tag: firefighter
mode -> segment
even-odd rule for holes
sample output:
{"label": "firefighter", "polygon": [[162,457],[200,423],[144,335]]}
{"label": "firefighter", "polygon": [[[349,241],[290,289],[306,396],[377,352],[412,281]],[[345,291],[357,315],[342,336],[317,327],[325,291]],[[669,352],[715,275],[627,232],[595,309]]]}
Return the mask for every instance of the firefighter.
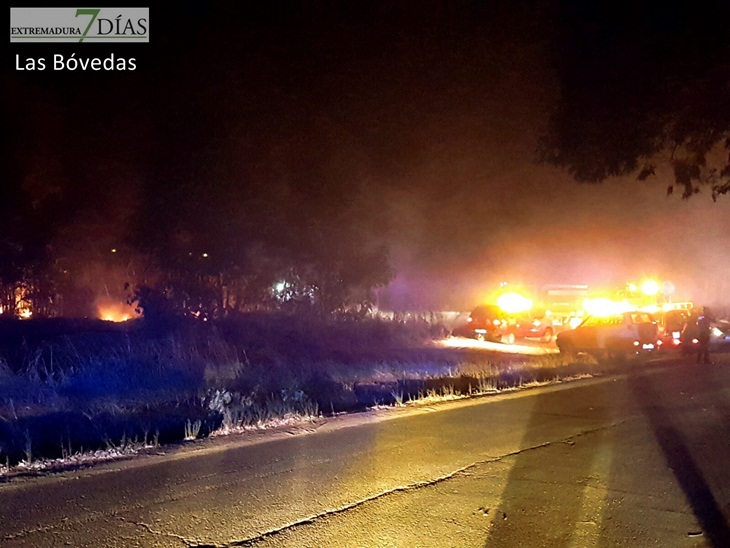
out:
{"label": "firefighter", "polygon": [[711,365],[709,350],[711,330],[715,320],[707,306],[704,306],[700,314],[697,319],[697,324],[698,332],[697,337],[698,341],[697,362],[698,365]]}

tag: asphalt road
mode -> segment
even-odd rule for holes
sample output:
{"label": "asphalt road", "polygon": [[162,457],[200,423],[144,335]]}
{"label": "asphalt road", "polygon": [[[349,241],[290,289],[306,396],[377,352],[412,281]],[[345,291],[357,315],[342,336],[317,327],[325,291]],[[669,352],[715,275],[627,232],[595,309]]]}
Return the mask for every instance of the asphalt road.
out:
{"label": "asphalt road", "polygon": [[689,363],[639,369],[621,377],[598,379],[498,396],[421,408],[374,412],[312,424],[309,432],[294,431],[239,440],[200,443],[166,454],[40,478],[16,480],[0,486],[0,546],[308,546],[315,547],[424,546],[660,546],[664,547],[727,546],[730,538],[730,364],[701,368]]}

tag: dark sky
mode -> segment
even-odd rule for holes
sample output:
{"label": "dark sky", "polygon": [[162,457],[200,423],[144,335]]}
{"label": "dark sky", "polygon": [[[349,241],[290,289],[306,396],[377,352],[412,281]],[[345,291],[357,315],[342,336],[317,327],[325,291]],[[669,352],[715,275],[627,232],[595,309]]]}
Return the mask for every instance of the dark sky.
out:
{"label": "dark sky", "polygon": [[[663,194],[671,175],[660,171],[653,181],[639,183],[632,177],[608,180],[601,185],[579,185],[557,168],[536,164],[538,138],[545,132],[554,104],[561,96],[559,47],[572,25],[558,2],[306,2],[281,2],[186,3],[184,7],[150,9],[150,44],[109,46],[13,45],[1,76],[5,155],[23,174],[24,190],[41,202],[49,195],[64,196],[65,209],[59,214],[59,245],[85,247],[90,232],[101,250],[134,231],[153,240],[156,219],[200,214],[196,204],[235,208],[235,196],[256,196],[262,207],[250,215],[266,215],[266,204],[285,199],[301,199],[305,215],[325,215],[345,202],[373,241],[388,242],[397,276],[386,295],[401,306],[468,308],[494,281],[612,284],[651,275],[673,280],[685,297],[710,300],[730,275],[730,200],[713,203],[705,193],[687,202]],[[14,58],[72,52],[137,58],[137,71],[122,73],[19,72]],[[608,41],[623,38],[605,30],[595,36]],[[631,27],[629,11],[612,19]],[[641,51],[636,52],[637,72],[641,67]],[[205,214],[200,215],[201,232],[205,233]]]}

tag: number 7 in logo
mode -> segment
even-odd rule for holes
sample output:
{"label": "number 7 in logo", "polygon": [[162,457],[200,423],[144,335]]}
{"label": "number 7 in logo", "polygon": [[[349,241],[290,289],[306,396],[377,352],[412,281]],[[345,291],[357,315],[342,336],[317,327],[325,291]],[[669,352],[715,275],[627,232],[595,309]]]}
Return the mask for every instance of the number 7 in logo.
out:
{"label": "number 7 in logo", "polygon": [[100,11],[100,8],[78,8],[76,11],[76,18],[80,15],[90,15],[92,16],[79,41],[82,43],[93,23],[96,19]]}

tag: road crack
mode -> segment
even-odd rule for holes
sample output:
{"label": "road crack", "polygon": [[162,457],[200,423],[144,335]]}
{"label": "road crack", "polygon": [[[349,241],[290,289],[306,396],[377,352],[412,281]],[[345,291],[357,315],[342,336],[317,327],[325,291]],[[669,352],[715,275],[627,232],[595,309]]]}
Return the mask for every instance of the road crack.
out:
{"label": "road crack", "polygon": [[248,538],[230,541],[223,543],[200,543],[196,542],[188,544],[191,548],[227,548],[253,546],[259,542],[276,536],[286,531],[302,526],[312,524],[322,519],[342,514],[366,504],[394,494],[418,490],[441,483],[456,477],[468,476],[471,471],[480,466],[497,463],[519,455],[560,444],[574,444],[577,438],[614,428],[626,421],[613,423],[582,431],[562,439],[548,441],[543,443],[527,447],[502,455],[473,462],[446,474],[427,480],[415,482],[383,491],[347,504],[299,519],[268,530]]}
{"label": "road crack", "polygon": [[205,544],[199,544],[200,541],[196,539],[190,539],[177,534],[160,531],[155,529],[150,525],[144,522],[133,522],[129,521],[137,526],[142,528],[152,535],[157,536],[166,537],[176,539],[180,541],[184,544],[190,546],[205,546]]}

